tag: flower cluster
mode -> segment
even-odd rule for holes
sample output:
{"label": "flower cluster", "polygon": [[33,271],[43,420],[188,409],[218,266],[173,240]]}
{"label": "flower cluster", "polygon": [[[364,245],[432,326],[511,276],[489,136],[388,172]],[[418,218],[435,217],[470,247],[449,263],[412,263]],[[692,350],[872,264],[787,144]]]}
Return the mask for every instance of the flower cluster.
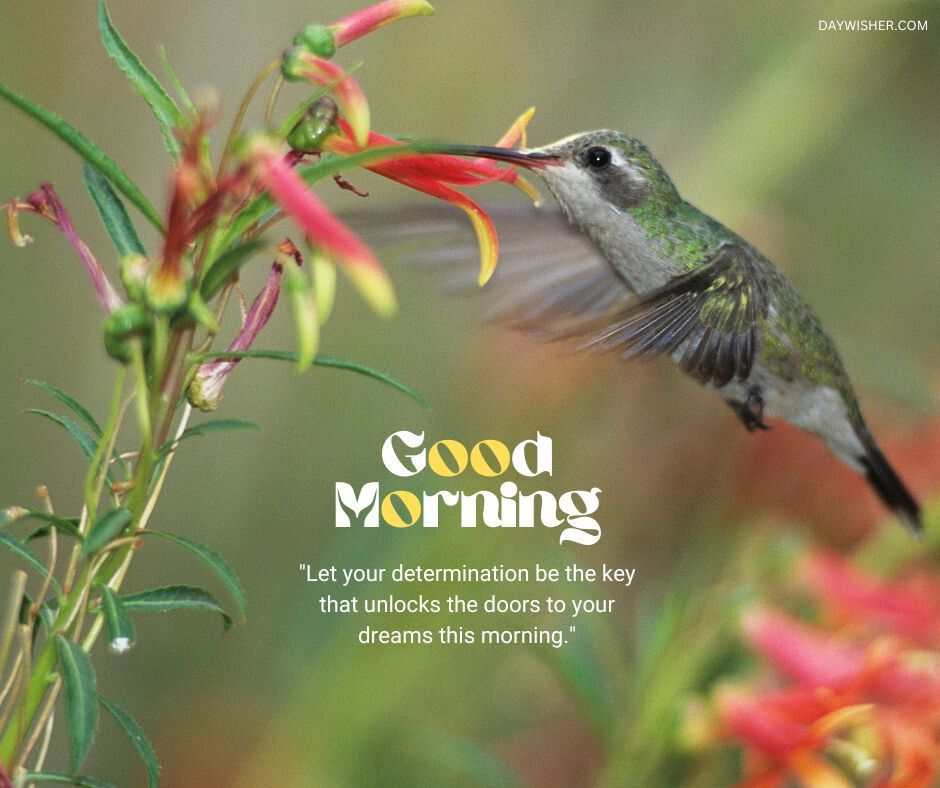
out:
{"label": "flower cluster", "polygon": [[896,581],[879,580],[857,569],[844,558],[826,553],[812,553],[800,564],[799,579],[819,608],[819,619],[813,626],[789,614],[754,608],[744,616],[743,633],[748,644],[770,671],[748,687],[724,687],[716,692],[717,715],[722,736],[745,745],[746,786],[784,786],[793,776],[806,786],[850,786],[858,784],[912,788],[936,784],[940,759],[940,579],[922,570]]}
{"label": "flower cluster", "polygon": [[[385,0],[328,25],[308,25],[276,63],[281,74],[268,102],[269,111],[275,104],[281,80],[307,82],[314,90],[274,131],[243,133],[239,126],[254,92],[274,69],[263,71],[240,108],[218,165],[211,163],[207,135],[214,109],[182,111],[171,102],[163,113],[177,118],[165,131],[175,162],[166,216],[147,214],[163,233],[160,253],[148,256],[132,231],[124,232],[135,240],[122,248],[121,277],[126,294],[120,293],[78,234],[50,185],[28,199],[7,202],[10,237],[20,246],[30,240],[19,229],[19,212],[33,212],[59,225],[87,269],[106,315],[105,344],[110,356],[130,364],[137,344],[146,358],[161,331],[186,332],[189,341],[198,328],[214,339],[230,288],[238,286],[239,270],[252,253],[267,250],[275,259],[270,274],[228,350],[234,353],[249,350],[277,304],[282,277],[286,275],[297,327],[298,365],[301,369],[314,361],[320,329],[332,306],[336,264],[376,312],[387,317],[398,309],[391,280],[371,249],[327,207],[312,188],[330,174],[343,188],[351,188],[339,172],[360,166],[416,190],[457,205],[469,215],[477,234],[481,253],[480,284],[485,283],[497,265],[498,241],[493,223],[480,206],[457,189],[497,181],[514,184],[537,201],[539,195],[513,170],[487,161],[420,151],[422,146],[372,131],[367,98],[355,80],[331,59],[343,47],[393,21],[434,12],[426,0]],[[217,407],[223,383],[240,358],[207,361],[189,376],[189,402],[206,411]],[[313,265],[304,267],[304,253],[290,241],[268,241],[263,234],[283,217],[290,217],[306,237]],[[532,109],[515,122],[498,144],[522,143]],[[91,167],[91,174],[101,180],[100,193],[114,197],[107,179]]]}
{"label": "flower cluster", "polygon": [[[433,12],[426,0],[385,0],[327,25],[308,25],[294,39],[291,48],[262,69],[239,104],[221,153],[215,158],[209,128],[224,115],[217,106],[196,106],[168,63],[164,65],[175,96],[150,72],[113,26],[104,0],[98,0],[98,25],[105,48],[153,112],[172,164],[165,212],[158,211],[118,163],[64,119],[0,83],[0,97],[42,124],[84,158],[83,179],[120,261],[111,275],[86,243],[54,188],[46,183],[28,197],[4,202],[11,241],[21,247],[33,240],[19,226],[26,215],[45,219],[63,233],[88,275],[104,318],[104,349],[117,363],[109,417],[102,427],[78,401],[48,383],[30,382],[59,400],[80,422],[35,408],[71,434],[88,458],[80,513],[62,517],[44,494],[42,511],[15,505],[0,511],[0,527],[35,519],[44,524],[28,538],[50,539],[48,567],[24,543],[4,532],[1,542],[42,575],[40,591],[25,597],[27,573],[16,572],[0,637],[0,786],[25,784],[36,779],[92,784],[80,771],[94,739],[101,704],[132,739],[154,785],[159,769],[154,752],[130,717],[98,695],[94,669],[87,655],[105,626],[114,652],[125,653],[135,641],[132,610],[212,609],[221,613],[226,627],[234,620],[209,593],[193,586],[166,586],[126,597],[117,594],[134,556],[153,536],[165,538],[201,558],[227,588],[244,617],[247,597],[233,570],[219,554],[187,538],[147,527],[180,441],[189,435],[251,426],[238,420],[214,420],[186,429],[194,408],[209,412],[218,406],[226,380],[245,357],[290,360],[303,370],[314,363],[347,369],[380,380],[421,402],[419,395],[391,376],[361,364],[317,354],[320,330],[332,310],[338,271],[342,271],[379,315],[392,315],[397,305],[391,281],[373,251],[329,209],[314,189],[331,181],[359,193],[342,175],[362,166],[417,191],[451,202],[468,213],[480,239],[482,284],[496,267],[497,241],[493,224],[480,207],[455,188],[500,181],[538,195],[512,170],[481,160],[439,154],[442,146],[402,140],[372,131],[368,104],[361,88],[332,58],[345,46],[394,21]],[[46,773],[43,766],[53,728],[59,690],[65,690],[71,771]],[[257,349],[253,346],[281,302],[293,309],[297,351]],[[251,306],[241,289],[241,271],[259,255],[271,267]],[[298,81],[309,88],[308,96],[277,122],[278,101],[284,80]],[[213,350],[228,306],[241,306],[241,326],[222,351]],[[246,132],[242,127],[257,93],[268,85],[263,127]],[[159,233],[150,250],[141,240],[124,199]],[[307,244],[270,232],[283,219],[293,220]],[[512,125],[502,144],[522,141],[531,110]],[[118,448],[133,417],[136,452]],[[69,560],[57,563],[59,538],[74,539]]]}

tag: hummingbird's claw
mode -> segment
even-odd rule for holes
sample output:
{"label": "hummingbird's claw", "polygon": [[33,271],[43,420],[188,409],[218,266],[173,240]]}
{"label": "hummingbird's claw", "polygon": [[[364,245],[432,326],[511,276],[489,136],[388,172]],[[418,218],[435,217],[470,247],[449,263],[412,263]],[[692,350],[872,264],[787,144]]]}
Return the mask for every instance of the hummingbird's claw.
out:
{"label": "hummingbird's claw", "polygon": [[769,430],[770,426],[763,421],[763,417],[764,401],[758,388],[756,386],[750,390],[748,398],[745,402],[734,400],[728,400],[729,403],[741,419],[746,429],[751,432],[756,429]]}

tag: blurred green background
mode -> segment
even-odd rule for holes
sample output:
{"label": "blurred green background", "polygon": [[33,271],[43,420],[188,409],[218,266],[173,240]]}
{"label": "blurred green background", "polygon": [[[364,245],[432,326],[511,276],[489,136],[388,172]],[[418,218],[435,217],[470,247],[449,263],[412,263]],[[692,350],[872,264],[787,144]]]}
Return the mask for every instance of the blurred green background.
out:
{"label": "blurred green background", "polygon": [[[250,593],[250,621],[222,638],[216,621],[196,615],[140,620],[140,645],[128,656],[96,655],[101,691],[130,710],[155,742],[168,786],[243,785],[497,784],[580,785],[604,773],[606,754],[628,721],[623,705],[636,667],[630,645],[644,616],[654,615],[669,588],[707,588],[728,546],[762,523],[785,521],[846,544],[845,507],[878,511],[867,492],[818,508],[815,520],[780,506],[779,487],[813,497],[774,475],[776,438],[799,458],[805,450],[840,484],[850,478],[819,447],[785,432],[748,437],[727,407],[664,364],[621,366],[565,354],[479,323],[480,302],[441,295],[417,274],[390,265],[402,306],[399,318],[383,323],[343,286],[321,350],[371,364],[406,380],[432,404],[431,412],[364,378],[319,368],[300,378],[285,365],[242,365],[227,384],[220,416],[257,421],[264,431],[192,441],[178,457],[153,525],[207,542],[232,561]],[[471,143],[493,142],[528,105],[538,109],[528,133],[533,145],[593,127],[619,128],[647,142],[686,197],[754,242],[785,270],[834,334],[878,434],[901,445],[936,417],[940,279],[940,16],[931,2],[758,3],[744,2],[512,2],[439,0],[436,16],[395,24],[340,53],[369,96],[376,129]],[[572,690],[563,665],[525,648],[360,647],[354,640],[362,620],[323,617],[317,611],[318,590],[301,582],[297,564],[563,563],[636,566],[638,578],[608,619],[596,619],[565,658],[607,677],[592,699]],[[24,251],[0,242],[0,505],[31,504],[34,485],[47,484],[60,511],[79,506],[82,458],[62,432],[22,411],[42,398],[20,380],[33,377],[62,387],[103,417],[114,368],[102,351],[100,313],[79,265],[55,230],[25,218],[24,229],[37,240]],[[338,531],[332,527],[333,483],[387,480],[379,454],[384,437],[401,428],[473,443],[488,436],[512,443],[541,431],[555,440],[554,491],[601,487],[603,538],[594,548],[559,548],[556,532],[460,531]],[[149,112],[99,46],[93,2],[4,2],[0,26],[0,80],[69,119],[121,163],[159,207],[167,190],[167,159]],[[253,3],[110,0],[113,23],[156,72],[160,43],[194,96],[219,96],[227,122],[249,80],[307,22],[332,20],[356,8],[352,1]],[[82,188],[78,157],[39,127],[4,104],[0,108],[0,200],[28,194],[43,180],[53,181],[84,238],[112,269],[108,241]],[[168,545],[152,544],[134,566],[126,589],[204,580],[201,567]],[[122,785],[143,784],[131,747],[106,720],[87,770]],[[818,32],[818,19],[928,19],[928,32]],[[422,199],[366,174],[352,175],[378,205]],[[261,347],[287,347],[293,334],[286,312],[267,327]],[[490,205],[516,197],[503,190],[474,195]],[[356,206],[356,197],[325,190],[334,206]],[[245,286],[250,298],[263,271],[260,264]],[[936,489],[937,477],[917,480],[922,494]]]}

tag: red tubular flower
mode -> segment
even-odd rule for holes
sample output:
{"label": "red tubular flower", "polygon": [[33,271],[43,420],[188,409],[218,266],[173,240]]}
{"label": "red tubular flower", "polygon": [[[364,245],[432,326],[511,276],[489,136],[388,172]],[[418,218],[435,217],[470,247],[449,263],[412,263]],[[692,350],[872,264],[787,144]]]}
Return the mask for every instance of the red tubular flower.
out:
{"label": "red tubular flower", "polygon": [[[454,204],[464,210],[470,218],[477,236],[481,254],[480,286],[487,282],[495,269],[498,259],[498,237],[491,219],[478,204],[451,186],[472,186],[499,181],[515,185],[538,203],[539,195],[512,167],[504,168],[483,159],[469,159],[443,154],[418,154],[389,159],[365,168],[408,187]],[[340,119],[341,133],[327,138],[324,149],[341,154],[353,154],[357,149],[350,124]],[[523,135],[525,127],[534,112],[530,109],[517,120],[500,142],[504,144],[513,144]],[[368,136],[367,148],[394,146],[401,143],[390,137],[372,131]]]}
{"label": "red tubular flower", "polygon": [[425,0],[387,0],[359,10],[343,18],[328,28],[333,35],[334,44],[338,48],[366,35],[383,26],[395,21],[412,16],[433,14],[435,9]]}
{"label": "red tubular flower", "polygon": [[871,706],[861,704],[822,712],[810,722],[792,719],[791,714],[794,710],[818,709],[822,704],[816,699],[796,691],[754,698],[742,693],[726,691],[719,694],[718,705],[728,735],[753,746],[762,757],[751,757],[751,761],[760,767],[741,784],[741,788],[784,785],[788,773],[797,776],[807,788],[851,788],[852,784],[839,770],[820,755],[832,739],[845,729],[866,721]]}
{"label": "red tubular flower", "polygon": [[393,314],[397,307],[394,291],[386,273],[370,249],[324,205],[283,156],[268,145],[259,141],[254,144],[250,157],[263,184],[271,195],[303,230],[312,244],[336,257],[368,303],[383,316]]}
{"label": "red tubular flower", "polygon": [[[272,265],[264,286],[253,302],[245,318],[241,331],[227,347],[226,351],[242,351],[250,349],[255,340],[270,318],[273,313],[279,298],[284,267],[299,259],[292,253],[293,245],[287,242],[279,247],[277,257]],[[223,383],[241,359],[235,358],[223,358],[201,364],[190,386],[187,396],[192,405],[204,411],[214,410],[221,400]]]}
{"label": "red tubular flower", "polygon": [[158,311],[172,312],[181,306],[188,296],[192,271],[188,261],[190,246],[203,230],[211,224],[235,195],[230,192],[228,184],[218,184],[207,170],[202,155],[202,145],[209,123],[206,117],[201,115],[188,127],[180,130],[182,146],[181,158],[173,174],[163,247],[159,258],[152,269],[147,288],[147,298],[151,306]]}
{"label": "red tubular flower", "polygon": [[90,277],[97,300],[106,314],[110,314],[123,304],[123,301],[95,256],[76,231],[70,215],[50,183],[42,183],[39,191],[29,196],[25,202],[13,201],[6,206],[8,213],[8,228],[13,242],[21,247],[33,239],[20,233],[17,217],[17,211],[26,211],[35,213],[47,219],[57,226],[73,249]]}

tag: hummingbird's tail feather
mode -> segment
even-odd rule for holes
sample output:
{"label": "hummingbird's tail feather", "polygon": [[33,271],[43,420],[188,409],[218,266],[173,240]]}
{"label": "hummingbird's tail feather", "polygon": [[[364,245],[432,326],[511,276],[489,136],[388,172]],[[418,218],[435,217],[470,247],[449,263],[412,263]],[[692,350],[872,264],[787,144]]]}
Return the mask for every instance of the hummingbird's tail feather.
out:
{"label": "hummingbird's tail feather", "polygon": [[885,504],[900,517],[913,533],[919,535],[923,533],[923,525],[920,512],[920,506],[901,480],[866,429],[862,429],[859,436],[866,452],[859,458],[869,482]]}

